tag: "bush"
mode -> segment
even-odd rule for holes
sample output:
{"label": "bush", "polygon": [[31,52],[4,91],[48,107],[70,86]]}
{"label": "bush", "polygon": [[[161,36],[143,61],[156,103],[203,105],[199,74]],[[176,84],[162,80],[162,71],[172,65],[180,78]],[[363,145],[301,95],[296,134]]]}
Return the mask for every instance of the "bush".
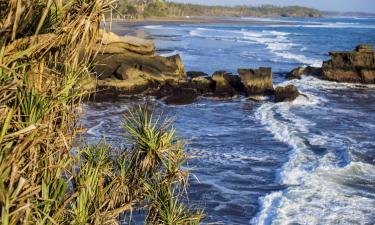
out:
{"label": "bush", "polygon": [[125,151],[117,151],[103,141],[96,145],[73,148],[73,144],[82,132],[79,119],[81,98],[86,94],[82,90],[80,81],[90,75],[90,62],[95,53],[92,49],[98,40],[100,22],[103,16],[112,6],[112,0],[33,0],[20,1],[16,0],[0,1],[0,220],[2,225],[15,224],[120,224],[118,217],[140,207],[148,207],[150,213],[145,223],[174,224],[199,223],[203,212],[188,209],[178,202],[171,207],[164,207],[165,212],[154,207],[160,199],[174,201],[184,194],[175,190],[182,190],[187,181],[187,171],[181,171],[179,167],[186,157],[169,123],[160,123],[161,119],[153,120],[154,116],[139,107],[124,118],[127,137],[131,141],[131,147]]}

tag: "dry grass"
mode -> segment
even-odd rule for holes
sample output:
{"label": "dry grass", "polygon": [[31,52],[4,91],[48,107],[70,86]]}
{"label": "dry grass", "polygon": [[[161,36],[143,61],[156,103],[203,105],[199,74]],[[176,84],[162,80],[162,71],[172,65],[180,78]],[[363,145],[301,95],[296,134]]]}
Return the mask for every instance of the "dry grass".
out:
{"label": "dry grass", "polygon": [[[104,143],[93,146],[72,149],[73,142],[81,130],[79,123],[81,97],[86,93],[81,92],[80,81],[89,75],[90,60],[95,53],[92,49],[98,38],[100,21],[113,4],[112,0],[0,0],[0,225],[19,224],[119,224],[119,215],[132,211],[137,207],[146,207],[150,210],[146,222],[150,224],[196,224],[201,220],[202,212],[190,210],[177,202],[171,207],[163,207],[172,212],[166,217],[157,207],[159,201],[180,199],[183,193],[172,190],[184,190],[187,178],[187,173],[178,168],[185,160],[181,146],[175,139],[173,129],[154,121],[141,109],[126,117],[125,127],[133,144],[132,150],[119,152]],[[186,221],[179,223],[169,221]]]}

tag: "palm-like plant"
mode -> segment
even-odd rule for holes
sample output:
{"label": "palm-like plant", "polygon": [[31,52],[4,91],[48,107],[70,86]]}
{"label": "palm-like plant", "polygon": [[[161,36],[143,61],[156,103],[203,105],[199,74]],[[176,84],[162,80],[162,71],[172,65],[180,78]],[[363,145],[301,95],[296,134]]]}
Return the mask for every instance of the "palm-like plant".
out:
{"label": "palm-like plant", "polygon": [[[161,118],[148,114],[141,106],[125,118],[125,128],[132,147],[125,151],[117,151],[103,142],[96,145],[72,148],[75,138],[82,130],[79,125],[79,106],[84,93],[80,87],[80,81],[90,74],[90,62],[95,53],[92,48],[97,42],[102,15],[111,8],[113,0],[0,0],[0,225],[17,224],[119,224],[118,216],[130,212],[137,207],[148,207],[152,220],[146,220],[167,224],[171,221],[157,211],[154,205],[160,200],[154,192],[159,187],[164,190],[166,184],[168,188],[177,188],[186,187],[188,172],[179,170],[186,158],[182,150],[182,145],[176,140],[174,129],[170,127],[170,122],[160,123]],[[178,205],[176,201],[182,194],[173,192],[163,199],[173,199],[173,207],[164,207],[166,214],[178,218],[196,217],[196,221],[200,221],[201,215]]]}

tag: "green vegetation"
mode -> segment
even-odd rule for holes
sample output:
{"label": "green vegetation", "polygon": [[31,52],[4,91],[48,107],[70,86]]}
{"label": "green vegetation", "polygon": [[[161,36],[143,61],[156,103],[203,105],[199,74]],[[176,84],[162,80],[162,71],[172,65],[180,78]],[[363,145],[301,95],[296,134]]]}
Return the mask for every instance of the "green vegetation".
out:
{"label": "green vegetation", "polygon": [[90,62],[95,53],[92,49],[98,40],[100,22],[113,5],[112,0],[0,0],[0,225],[31,224],[120,224],[120,217],[129,218],[134,210],[146,210],[145,224],[199,224],[203,216],[203,211],[192,209],[184,205],[189,172],[179,169],[188,156],[183,153],[183,144],[176,137],[170,121],[154,115],[147,107],[136,107],[124,116],[124,140],[128,140],[128,149],[115,149],[103,141],[93,146],[74,147],[74,142],[83,130],[80,126],[80,103],[85,94],[82,90],[80,81],[90,75]]}
{"label": "green vegetation", "polygon": [[119,14],[124,15],[128,18],[157,17],[174,17],[197,16],[219,16],[242,17],[317,17],[321,17],[322,13],[315,9],[297,6],[280,7],[269,5],[264,5],[259,7],[243,6],[230,7],[218,6],[213,6],[168,2],[160,0],[139,1],[135,0],[131,1],[125,0],[127,1],[122,1],[118,9]]}

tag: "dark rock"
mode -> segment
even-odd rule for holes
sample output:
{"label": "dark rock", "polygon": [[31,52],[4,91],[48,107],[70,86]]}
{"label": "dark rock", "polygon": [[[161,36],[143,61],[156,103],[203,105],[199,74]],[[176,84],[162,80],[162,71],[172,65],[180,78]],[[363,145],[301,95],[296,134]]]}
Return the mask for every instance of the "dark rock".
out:
{"label": "dark rock", "polygon": [[373,50],[371,45],[359,45],[354,52],[330,52],[331,59],[323,63],[322,71],[322,78],[333,81],[341,82],[364,83],[375,83],[375,53]]}
{"label": "dark rock", "polygon": [[212,81],[213,81],[212,85],[213,93],[213,97],[224,98],[231,98],[237,96],[240,92],[240,90],[236,89],[239,84],[238,83],[240,82],[240,78],[224,71],[216,71],[212,76]]}
{"label": "dark rock", "polygon": [[262,67],[258,69],[238,69],[239,74],[245,90],[248,95],[267,94],[273,91],[272,74],[272,69],[270,68]]}
{"label": "dark rock", "polygon": [[306,67],[298,67],[294,69],[290,72],[288,73],[287,78],[290,79],[301,79],[301,76],[304,75],[308,75],[320,77],[322,73],[322,69],[318,67],[313,67],[310,66]]}
{"label": "dark rock", "polygon": [[199,77],[204,77],[208,76],[208,74],[200,71],[188,71],[187,73],[187,77],[191,79]]}
{"label": "dark rock", "polygon": [[294,69],[288,73],[287,78],[290,79],[301,79],[301,77],[305,72],[305,67],[298,67]]}
{"label": "dark rock", "polygon": [[213,93],[214,89],[213,91],[214,86],[213,81],[211,78],[212,77],[196,77],[191,80],[191,84],[192,88],[194,88],[197,92],[198,93],[202,95],[209,94],[209,93]]}
{"label": "dark rock", "polygon": [[196,94],[195,90],[189,89],[177,89],[173,90],[172,94],[164,98],[164,100],[166,104],[179,105],[184,105],[193,103],[198,97],[197,92]]}
{"label": "dark rock", "polygon": [[299,92],[297,88],[293,85],[288,85],[284,87],[276,87],[275,92],[275,101],[278,102],[288,101],[292,101],[298,97],[300,93]]}

